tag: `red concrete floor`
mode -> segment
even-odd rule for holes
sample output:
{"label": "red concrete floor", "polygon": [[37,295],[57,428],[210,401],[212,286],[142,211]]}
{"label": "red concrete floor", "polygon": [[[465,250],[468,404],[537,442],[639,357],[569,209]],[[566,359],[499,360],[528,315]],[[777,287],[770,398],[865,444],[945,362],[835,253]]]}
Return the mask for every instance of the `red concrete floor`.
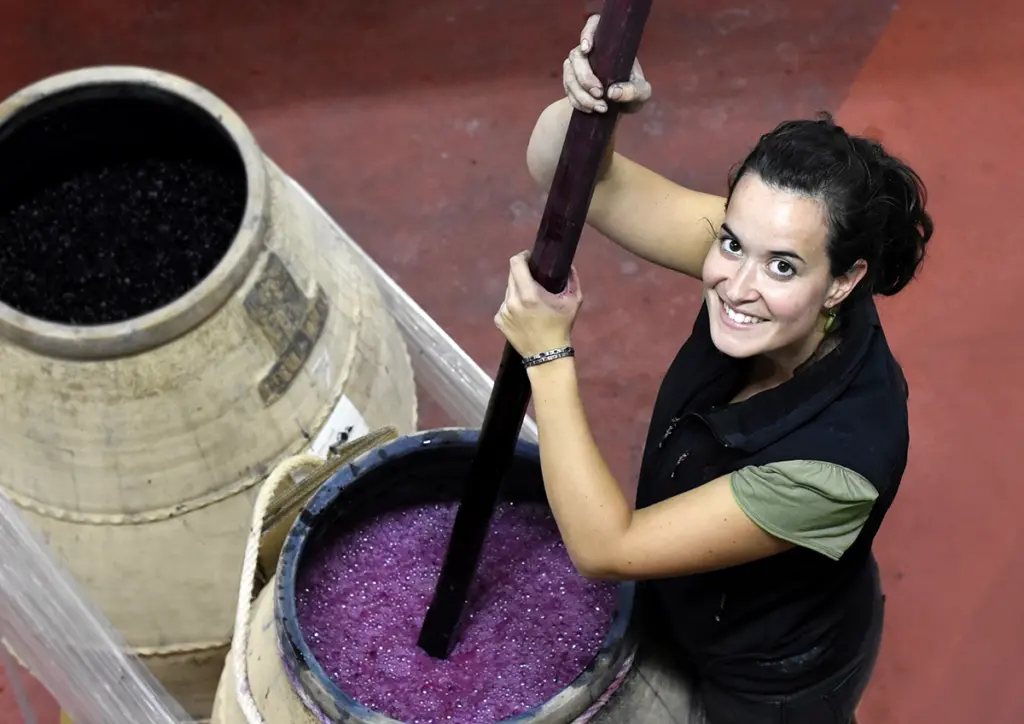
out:
{"label": "red concrete floor", "polygon": [[[1010,179],[1019,176],[1024,60],[1024,8],[1009,0],[981,0],[970,10],[958,0],[860,0],[732,0],[657,0],[640,55],[657,96],[642,116],[628,121],[621,133],[621,150],[685,184],[722,191],[729,166],[777,120],[831,108],[853,130],[874,132],[914,163],[929,185],[939,232],[920,282],[882,306],[889,336],[912,382],[913,449],[905,485],[877,546],[890,599],[884,652],[861,714],[867,724],[1020,724],[1024,719],[1024,695],[1015,685],[1023,667],[1024,541],[1017,522],[1023,497],[1006,456],[1024,410],[1024,391],[1001,384],[1024,366],[1024,332],[1013,326],[1015,295],[1024,282]],[[443,0],[428,4],[258,0],[108,2],[0,0],[0,95],[53,72],[96,63],[138,63],[185,74],[223,96],[247,118],[267,152],[320,199],[339,220],[474,357],[493,372],[502,346],[490,318],[501,298],[510,254],[530,246],[544,201],[529,182],[522,159],[535,115],[560,93],[557,70],[592,4],[543,0]],[[658,379],[689,327],[698,302],[697,285],[637,262],[592,233],[585,234],[578,261],[589,301],[576,335],[585,394],[596,435],[620,479],[631,488]],[[9,692],[0,692],[0,724],[18,721]],[[997,393],[1000,404],[985,423],[983,393]],[[54,722],[52,705],[42,722]]]}

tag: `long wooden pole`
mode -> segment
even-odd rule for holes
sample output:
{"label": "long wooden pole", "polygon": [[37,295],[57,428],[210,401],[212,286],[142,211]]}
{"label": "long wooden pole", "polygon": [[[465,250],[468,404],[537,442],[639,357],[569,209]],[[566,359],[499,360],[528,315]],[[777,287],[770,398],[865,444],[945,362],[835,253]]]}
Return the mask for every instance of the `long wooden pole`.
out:
{"label": "long wooden pole", "polygon": [[[520,356],[506,343],[481,430],[476,454],[471,464],[432,603],[422,624],[418,645],[434,658],[446,658],[455,644],[469,590],[475,574],[505,474],[510,466],[532,391]],[[530,269],[537,282],[554,294],[564,290],[592,198],[600,166],[613,134],[618,111],[611,101],[605,114],[573,112],[530,259]],[[604,87],[628,80],[653,0],[605,0],[592,51],[588,54],[593,70]]]}

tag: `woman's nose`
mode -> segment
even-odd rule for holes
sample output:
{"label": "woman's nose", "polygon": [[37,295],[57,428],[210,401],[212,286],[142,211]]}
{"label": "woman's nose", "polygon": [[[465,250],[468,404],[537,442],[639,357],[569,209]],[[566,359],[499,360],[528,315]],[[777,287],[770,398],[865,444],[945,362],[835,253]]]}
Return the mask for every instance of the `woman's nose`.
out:
{"label": "woman's nose", "polygon": [[727,280],[725,285],[728,296],[734,302],[739,303],[751,300],[756,294],[755,284],[756,278],[755,271],[749,264],[744,264],[735,270],[735,273]]}

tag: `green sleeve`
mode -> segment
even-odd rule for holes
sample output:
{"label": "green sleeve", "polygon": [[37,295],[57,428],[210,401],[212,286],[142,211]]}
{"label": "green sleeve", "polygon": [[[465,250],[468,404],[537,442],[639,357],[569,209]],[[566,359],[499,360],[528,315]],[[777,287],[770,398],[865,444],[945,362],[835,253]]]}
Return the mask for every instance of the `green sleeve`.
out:
{"label": "green sleeve", "polygon": [[743,468],[731,475],[731,488],[736,501],[749,518],[764,530],[783,540],[818,552],[837,561],[857,538],[878,496],[876,488],[861,475],[842,466],[817,461],[795,460]]}

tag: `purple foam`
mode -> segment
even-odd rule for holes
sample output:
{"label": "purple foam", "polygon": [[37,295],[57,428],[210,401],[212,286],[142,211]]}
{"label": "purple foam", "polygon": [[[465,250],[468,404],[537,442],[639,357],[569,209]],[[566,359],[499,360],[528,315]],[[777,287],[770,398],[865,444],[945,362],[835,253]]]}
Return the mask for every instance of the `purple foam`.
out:
{"label": "purple foam", "polygon": [[463,724],[502,721],[546,701],[572,682],[593,659],[611,622],[617,591],[613,584],[585,580],[573,569],[550,512],[544,506],[502,503],[497,509],[467,609],[468,624],[448,660],[435,660],[417,647],[417,637],[441,567],[456,509],[454,504],[409,508],[389,513],[309,550],[297,577],[297,613],[305,640],[331,680],[363,705],[409,724]]}

